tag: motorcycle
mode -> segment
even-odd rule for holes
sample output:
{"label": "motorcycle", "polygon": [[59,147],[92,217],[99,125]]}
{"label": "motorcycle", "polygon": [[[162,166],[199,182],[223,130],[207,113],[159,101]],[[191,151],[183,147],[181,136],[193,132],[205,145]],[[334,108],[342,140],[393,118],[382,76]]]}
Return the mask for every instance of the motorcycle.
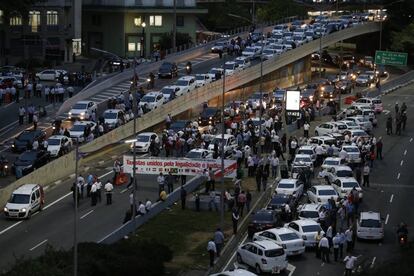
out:
{"label": "motorcycle", "polygon": [[9,175],[10,169],[9,163],[8,160],[1,160],[0,163],[0,175],[5,177]]}
{"label": "motorcycle", "polygon": [[149,77],[147,79],[147,89],[153,89],[155,86],[155,78],[154,74],[150,73]]}
{"label": "motorcycle", "polygon": [[408,243],[408,238],[407,234],[403,233],[399,233],[398,236],[398,241],[400,246],[403,247]]}
{"label": "motorcycle", "polygon": [[192,70],[192,66],[191,63],[187,63],[186,67],[185,70],[186,68],[186,73],[187,75],[191,74]]}

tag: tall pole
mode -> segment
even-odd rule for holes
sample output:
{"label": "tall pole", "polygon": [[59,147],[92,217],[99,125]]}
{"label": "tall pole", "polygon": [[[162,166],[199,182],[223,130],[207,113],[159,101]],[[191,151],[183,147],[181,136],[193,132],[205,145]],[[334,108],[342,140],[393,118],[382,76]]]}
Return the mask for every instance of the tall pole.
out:
{"label": "tall pole", "polygon": [[176,5],[176,1],[178,0],[173,0],[173,8],[174,12],[173,21],[173,28],[172,45],[172,51],[175,52],[176,52],[176,24],[177,18]]}
{"label": "tall pole", "polygon": [[[133,229],[133,233],[135,233],[136,229],[136,191],[137,187],[136,168],[136,140],[133,141],[133,175],[132,173],[133,178],[133,200],[132,209]],[[137,114],[136,116],[137,110],[137,101],[136,96],[135,96],[133,104],[133,131],[134,139],[135,139],[136,133],[136,120]]]}
{"label": "tall pole", "polygon": [[255,0],[252,0],[252,23],[254,27],[255,25]]}
{"label": "tall pole", "polygon": [[[319,48],[319,76],[321,79],[322,75],[322,28],[320,25],[319,30],[320,28]],[[320,16],[322,16],[322,6],[320,6]]]}
{"label": "tall pole", "polygon": [[382,23],[381,12],[383,9],[382,5],[380,11],[380,18],[379,16],[380,23],[380,27],[379,42],[379,50],[382,50],[382,30],[383,28]]}
{"label": "tall pole", "polygon": [[[339,42],[341,43],[340,48],[340,59],[339,66],[338,81],[339,83],[339,79],[343,65],[343,41]],[[342,92],[340,88],[339,90],[339,94],[338,105],[338,111],[341,111],[341,102],[342,94],[341,96]]]}
{"label": "tall pole", "polygon": [[143,24],[142,27],[142,42],[143,40],[142,47],[142,58],[145,58],[145,42],[146,44],[145,37],[145,24]]}
{"label": "tall pole", "polygon": [[78,137],[76,141],[75,156],[75,177],[74,190],[73,188],[74,194],[74,249],[73,260],[74,264],[73,273],[74,276],[77,276],[78,268],[78,240],[77,242],[78,222],[78,172],[79,150],[79,141]]}
{"label": "tall pole", "polygon": [[[260,98],[259,117],[259,148],[258,150],[259,154],[262,154],[261,149],[260,142],[262,134],[262,118],[263,100],[263,58],[264,57],[260,56],[260,81],[259,86],[260,94]],[[263,34],[261,40],[262,43],[261,50],[263,54],[264,43],[263,42]]]}
{"label": "tall pole", "polygon": [[222,126],[221,141],[221,189],[220,204],[221,208],[220,215],[220,223],[221,229],[224,229],[224,195],[225,191],[224,186],[225,188],[224,179],[224,161],[225,157],[224,148],[224,141],[225,127],[224,118],[225,92],[226,71],[225,64],[225,55],[223,55],[223,80],[222,89],[221,110],[221,122]]}

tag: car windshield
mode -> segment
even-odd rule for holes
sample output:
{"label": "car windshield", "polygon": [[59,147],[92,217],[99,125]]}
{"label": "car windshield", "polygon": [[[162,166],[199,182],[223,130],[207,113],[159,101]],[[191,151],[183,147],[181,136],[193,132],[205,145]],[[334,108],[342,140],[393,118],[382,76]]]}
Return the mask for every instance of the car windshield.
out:
{"label": "car windshield", "polygon": [[364,219],[362,220],[361,221],[360,225],[361,227],[374,228],[381,228],[381,222],[379,220],[369,219]]}
{"label": "car windshield", "polygon": [[171,64],[165,63],[161,65],[160,70],[170,70],[172,66]]}
{"label": "car windshield", "polygon": [[256,50],[254,48],[250,47],[246,47],[244,51],[247,52],[253,52]]}
{"label": "car windshield", "polygon": [[288,197],[282,196],[276,196],[272,198],[271,203],[273,205],[278,205],[285,204],[289,201]]}
{"label": "car windshield", "polygon": [[358,187],[358,183],[354,182],[343,182],[342,184],[343,188],[349,188]]}
{"label": "car windshield", "polygon": [[214,74],[219,73],[217,74],[222,74],[222,71],[217,69],[212,69],[208,72],[211,74]]}
{"label": "car windshield", "polygon": [[160,91],[164,94],[169,94],[167,95],[173,94],[174,90],[175,89],[169,88],[164,88]]}
{"label": "car windshield", "polygon": [[9,203],[20,204],[24,204],[29,203],[30,199],[30,195],[20,194],[12,194],[10,199],[9,202]]}
{"label": "car windshield", "polygon": [[254,93],[254,94],[250,96],[250,99],[257,100],[255,99],[260,99],[261,98],[261,94],[259,93]]}
{"label": "car windshield", "polygon": [[84,130],[86,126],[87,125],[79,124],[75,124],[71,129],[71,131],[84,131]]}
{"label": "car windshield", "polygon": [[206,117],[214,116],[217,111],[217,110],[212,108],[208,108],[204,110],[203,111],[201,114],[201,116]]}
{"label": "car windshield", "polygon": [[272,36],[275,37],[273,38],[279,39],[283,38],[283,35],[281,34],[276,34]]}
{"label": "car windshield", "polygon": [[191,151],[187,153],[186,157],[188,158],[192,158],[196,159],[201,158],[201,152]]}
{"label": "car windshield", "polygon": [[282,249],[276,249],[272,250],[266,250],[265,252],[265,256],[268,257],[275,257],[282,256],[284,254],[284,250]]}
{"label": "car windshield", "polygon": [[104,119],[117,119],[117,113],[111,112],[105,112],[104,115]]}
{"label": "car windshield", "polygon": [[252,219],[256,221],[272,221],[273,219],[272,213],[268,212],[259,212],[255,214],[254,214]]}
{"label": "car windshield", "polygon": [[34,134],[32,133],[34,132],[25,131],[23,132],[18,136],[18,140],[27,140],[25,141],[33,139]]}
{"label": "car windshield", "polygon": [[141,101],[144,102],[155,102],[155,97],[153,96],[147,96],[147,95],[143,97]]}
{"label": "car windshield", "polygon": [[323,196],[335,196],[336,194],[335,190],[325,189],[321,189],[323,190],[318,190],[318,195]]}
{"label": "car windshield", "polygon": [[236,60],[236,63],[239,65],[244,65],[245,64],[245,60]]}
{"label": "car windshield", "polygon": [[312,162],[310,158],[308,157],[296,157],[294,161],[295,162]]}
{"label": "car windshield", "polygon": [[189,81],[187,80],[178,80],[176,83],[176,85],[181,86],[189,86]]}
{"label": "car windshield", "polygon": [[293,233],[286,233],[284,234],[280,234],[279,236],[282,241],[286,241],[295,240],[299,238],[297,234]]}
{"label": "car windshield", "polygon": [[336,175],[339,177],[352,177],[353,175],[352,171],[346,170],[340,170],[336,172]]}
{"label": "car windshield", "polygon": [[361,131],[356,131],[358,132],[353,132],[353,136],[366,136],[366,133]]}
{"label": "car windshield", "polygon": [[367,75],[361,75],[357,78],[363,79],[367,79],[370,77]]}
{"label": "car windshield", "polygon": [[372,103],[375,104],[382,104],[382,101],[380,100],[373,100]]}
{"label": "car windshield", "polygon": [[85,103],[78,103],[74,105],[72,109],[84,110],[87,109],[87,104]]}
{"label": "car windshield", "polygon": [[138,135],[136,139],[137,139],[137,142],[142,142],[146,143],[144,142],[148,142],[150,141],[150,137],[152,136],[148,135]]}
{"label": "car windshield", "polygon": [[301,211],[299,215],[300,217],[307,218],[319,218],[319,215],[317,211]]}
{"label": "car windshield", "polygon": [[50,138],[47,140],[48,145],[53,146],[61,145],[60,144],[61,140],[60,139]]}
{"label": "car windshield", "polygon": [[302,40],[302,36],[298,36],[296,35],[292,37],[294,38],[292,39],[297,40]]}
{"label": "car windshield", "polygon": [[303,154],[312,155],[313,153],[314,152],[310,149],[299,149],[298,154]]}
{"label": "car windshield", "polygon": [[305,35],[308,36],[312,36],[315,34],[312,32],[305,32]]}
{"label": "car windshield", "polygon": [[292,189],[296,186],[292,183],[279,183],[278,186],[278,188],[291,189]]}
{"label": "car windshield", "polygon": [[338,165],[340,162],[339,161],[331,160],[325,160],[323,164],[326,165]]}
{"label": "car windshield", "polygon": [[278,50],[282,50],[283,49],[283,45],[273,45],[272,48]]}
{"label": "car windshield", "polygon": [[313,232],[317,232],[322,230],[320,226],[318,225],[305,225],[307,226],[302,226],[302,229],[304,233]]}
{"label": "car windshield", "polygon": [[196,80],[199,80],[204,81],[205,80],[205,76],[203,75],[196,75]]}
{"label": "car windshield", "polygon": [[265,54],[274,54],[275,51],[271,49],[267,49],[262,52]]}
{"label": "car windshield", "polygon": [[[220,145],[221,145],[221,143],[222,139],[220,138],[214,138],[212,142],[213,145],[217,143]],[[224,139],[225,143],[226,145],[226,139]]]}
{"label": "car windshield", "polygon": [[19,158],[20,161],[32,161],[36,159],[36,152],[34,151],[27,151],[29,152],[25,152],[20,155]]}
{"label": "car windshield", "polygon": [[235,64],[225,64],[225,69],[228,70],[234,70],[235,68]]}

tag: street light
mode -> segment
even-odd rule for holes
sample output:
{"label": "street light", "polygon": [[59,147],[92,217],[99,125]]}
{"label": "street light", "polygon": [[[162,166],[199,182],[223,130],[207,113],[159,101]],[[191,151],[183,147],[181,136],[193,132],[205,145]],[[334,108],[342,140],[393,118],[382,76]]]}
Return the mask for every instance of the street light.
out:
{"label": "street light", "polygon": [[142,48],[142,56],[140,57],[145,58],[145,29],[146,25],[145,20],[144,23],[143,21],[141,25],[142,29],[142,44],[141,42]]}
{"label": "street light", "polygon": [[221,207],[220,220],[221,229],[224,229],[224,170],[224,160],[225,156],[224,151],[224,140],[225,128],[224,115],[224,111],[225,99],[224,101],[225,93],[226,69],[225,65],[226,55],[224,55],[223,58],[223,79],[222,92],[221,113],[222,132],[221,135],[221,190],[220,203]]}

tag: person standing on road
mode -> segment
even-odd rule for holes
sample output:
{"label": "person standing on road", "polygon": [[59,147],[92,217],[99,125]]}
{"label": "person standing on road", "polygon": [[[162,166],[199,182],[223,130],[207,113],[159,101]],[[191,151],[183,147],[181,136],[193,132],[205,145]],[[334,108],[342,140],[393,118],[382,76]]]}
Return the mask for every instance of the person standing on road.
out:
{"label": "person standing on road", "polygon": [[96,181],[97,189],[96,193],[97,197],[97,200],[100,204],[102,200],[102,183],[98,177]]}
{"label": "person standing on road", "polygon": [[220,228],[217,228],[216,232],[214,234],[214,242],[216,246],[217,253],[217,257],[220,257],[220,254],[223,247],[225,238],[223,233]]}
{"label": "person standing on road", "polygon": [[166,180],[168,192],[169,194],[173,192],[174,188],[173,185],[174,187],[175,175],[174,177],[170,171],[167,176],[167,179]]}
{"label": "person standing on road", "polygon": [[351,252],[353,249],[353,231],[351,226],[350,228],[348,228],[345,232],[345,237],[347,245],[347,252]]}
{"label": "person standing on road", "polygon": [[237,234],[238,222],[240,218],[239,214],[236,208],[234,206],[232,213],[232,218],[233,230],[233,234],[235,235]]}
{"label": "person standing on road", "polygon": [[321,258],[321,251],[319,247],[319,243],[322,237],[320,229],[315,236],[315,240],[316,244],[315,250],[316,258]]}
{"label": "person standing on road", "polygon": [[338,261],[339,249],[341,238],[339,233],[338,232],[332,240],[334,253],[334,259],[336,263]]}
{"label": "person standing on road", "polygon": [[24,115],[25,117],[26,111],[25,109],[22,105],[19,109],[19,125],[23,125],[24,119]]}
{"label": "person standing on road", "polygon": [[377,142],[376,145],[377,154],[376,155],[377,159],[381,160],[383,159],[382,154],[383,145],[382,141],[382,137],[379,137]]}
{"label": "person standing on road", "polygon": [[111,205],[112,203],[112,195],[114,187],[113,187],[112,183],[108,181],[105,185],[104,187],[106,195],[106,203],[107,205]]}
{"label": "person standing on road", "polygon": [[340,238],[339,243],[339,258],[342,259],[343,257],[343,251],[344,245],[346,241],[346,238],[344,233],[343,230],[340,230],[339,237]]}
{"label": "person standing on road", "polygon": [[114,162],[113,169],[114,172],[113,183],[117,184],[115,183],[117,183],[117,179],[120,174],[121,170],[121,163],[117,158]]}
{"label": "person standing on road", "polygon": [[250,210],[250,205],[252,200],[252,196],[250,192],[249,193],[249,189],[246,194],[246,208],[248,213]]}
{"label": "person standing on road", "polygon": [[180,192],[181,203],[181,206],[182,210],[185,210],[186,204],[186,200],[187,192],[182,184]]}
{"label": "person standing on road", "polygon": [[305,138],[309,138],[309,132],[310,126],[308,122],[306,121],[304,125],[303,126],[304,132],[304,136]]}
{"label": "person standing on road", "polygon": [[159,187],[158,192],[158,194],[160,194],[162,190],[163,191],[164,190],[165,182],[165,177],[164,177],[162,172],[161,171],[158,177],[157,176],[158,189]]}
{"label": "person standing on road", "polygon": [[324,235],[319,242],[318,246],[320,251],[321,251],[321,256],[322,262],[330,263],[329,256],[329,242],[325,235]]}
{"label": "person standing on road", "polygon": [[392,125],[392,118],[390,115],[387,119],[386,124],[386,129],[387,135],[391,135],[393,134]]}
{"label": "person standing on road", "polygon": [[91,196],[91,205],[94,206],[97,204],[97,184],[98,183],[94,182],[91,187],[91,192],[90,190]]}
{"label": "person standing on road", "polygon": [[357,261],[357,257],[354,256],[353,257],[349,251],[348,254],[345,258],[344,260],[345,266],[345,276],[351,276],[352,274],[352,269],[353,271],[355,264],[356,259]]}
{"label": "person standing on road", "polygon": [[238,196],[238,201],[237,199],[238,205],[238,211],[241,217],[243,216],[243,213],[244,207],[246,203],[247,199],[244,191],[242,191]]}
{"label": "person standing on road", "polygon": [[211,267],[215,266],[214,265],[215,256],[217,252],[217,249],[213,239],[212,239],[208,242],[207,246],[207,250],[209,254],[210,266]]}
{"label": "person standing on road", "polygon": [[370,168],[368,164],[369,163],[365,163],[364,167],[363,168],[363,185],[364,187],[368,187],[370,186],[369,182]]}

